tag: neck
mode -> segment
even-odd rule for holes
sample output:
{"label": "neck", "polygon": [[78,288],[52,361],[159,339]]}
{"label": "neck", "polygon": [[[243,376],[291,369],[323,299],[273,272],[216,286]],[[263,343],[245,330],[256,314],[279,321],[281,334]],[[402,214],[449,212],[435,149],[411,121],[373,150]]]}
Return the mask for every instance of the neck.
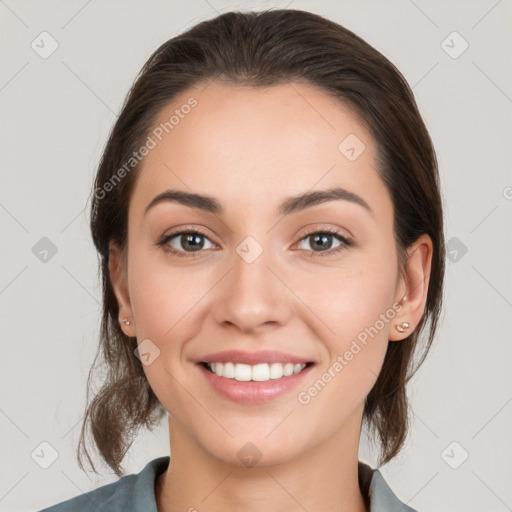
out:
{"label": "neck", "polygon": [[335,510],[341,512],[367,512],[358,481],[358,449],[361,420],[357,417],[346,428],[312,449],[282,463],[268,466],[241,467],[226,463],[207,452],[189,435],[183,425],[171,418],[169,424],[172,451],[168,468],[158,479],[155,490],[158,512],[174,512],[186,510],[198,510],[211,512],[224,511],[228,509],[252,512],[264,510],[274,512],[285,510],[292,512]]}

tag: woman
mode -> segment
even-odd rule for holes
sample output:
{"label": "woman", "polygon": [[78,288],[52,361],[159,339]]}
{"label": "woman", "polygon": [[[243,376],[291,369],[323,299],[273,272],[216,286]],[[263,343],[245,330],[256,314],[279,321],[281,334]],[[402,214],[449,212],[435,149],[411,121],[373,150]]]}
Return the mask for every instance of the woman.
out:
{"label": "woman", "polygon": [[91,218],[92,237],[101,257],[104,307],[99,351],[109,369],[103,386],[89,404],[82,429],[80,447],[94,467],[84,444],[87,425],[103,460],[121,477],[123,457],[141,426],[152,428],[168,413],[171,455],[150,461],[141,472],[44,510],[138,510],[168,512],[183,510],[254,510],[363,511],[412,510],[392,492],[379,471],[358,460],[359,439],[364,425],[380,443],[382,465],[396,456],[406,439],[408,411],[405,384],[423,360],[434,337],[441,305],[444,270],[443,218],[435,151],[410,89],[402,75],[383,55],[347,29],[315,14],[296,10],[273,10],[262,12],[230,12],[199,24],[162,45],[147,61],[131,90],[105,148],[95,182]]}

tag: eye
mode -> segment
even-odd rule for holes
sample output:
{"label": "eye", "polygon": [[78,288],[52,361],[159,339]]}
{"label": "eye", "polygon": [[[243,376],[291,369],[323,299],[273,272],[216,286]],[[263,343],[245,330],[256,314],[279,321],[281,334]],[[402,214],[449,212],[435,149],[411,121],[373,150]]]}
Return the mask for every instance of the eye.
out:
{"label": "eye", "polygon": [[205,240],[208,240],[210,244],[214,247],[205,234],[197,230],[189,230],[187,231],[181,231],[165,235],[161,238],[157,245],[162,246],[165,251],[174,254],[179,257],[195,257],[196,253],[200,253],[205,247]]}
{"label": "eye", "polygon": [[[162,247],[164,251],[180,257],[193,257],[200,256],[200,254],[205,247],[205,240],[212,245],[210,248],[215,248],[215,245],[208,239],[207,235],[196,229],[192,230],[184,230],[165,235],[156,244]],[[312,257],[333,255],[347,249],[353,242],[336,230],[327,228],[322,230],[312,231],[301,238],[299,244],[311,239],[310,245],[314,249],[305,249]],[[336,238],[340,244],[332,249],[332,238]]]}
{"label": "eye", "polygon": [[[322,229],[324,230],[312,231],[304,236],[299,243],[309,240],[311,240],[310,245],[314,248],[310,250],[306,249],[310,252],[312,257],[331,255],[336,254],[343,250],[345,250],[353,243],[349,239],[339,232],[333,229]],[[336,238],[341,243],[333,249],[332,249],[332,238]],[[319,251],[314,249],[319,247]]]}

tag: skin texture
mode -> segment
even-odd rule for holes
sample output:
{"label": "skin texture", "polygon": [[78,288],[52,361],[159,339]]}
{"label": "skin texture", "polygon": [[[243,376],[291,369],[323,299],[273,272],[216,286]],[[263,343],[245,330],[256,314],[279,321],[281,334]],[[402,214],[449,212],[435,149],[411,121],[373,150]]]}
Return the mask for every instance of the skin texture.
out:
{"label": "skin texture", "polygon": [[[432,252],[431,239],[425,234],[410,248],[407,266],[401,274],[393,233],[393,204],[375,166],[376,144],[352,111],[315,87],[295,83],[257,89],[214,83],[187,91],[161,112],[156,125],[167,120],[191,95],[199,102],[145,158],[129,206],[128,251],[122,252],[111,243],[110,270],[120,309],[118,318],[133,322],[122,330],[140,342],[149,338],[161,353],[144,371],[154,391],[170,415],[169,428],[172,455],[168,469],[158,481],[156,492],[159,511],[198,510],[203,511],[256,510],[365,511],[357,479],[358,449],[364,400],[373,386],[383,363],[388,341],[400,343],[420,321],[425,305]],[[210,353],[228,349],[281,351],[305,357],[316,364],[299,387],[269,402],[249,405],[230,401],[214,392],[193,360]],[[353,340],[389,309],[395,314],[307,405],[299,403],[297,394],[307,389],[349,349]],[[288,196],[340,186],[364,198],[371,210],[343,199],[325,203],[285,216],[279,216],[276,209]],[[220,216],[170,202],[158,204],[144,216],[144,210],[155,196],[170,188],[217,197],[226,211]],[[186,229],[199,229],[206,235],[201,252],[193,252],[179,235],[169,243],[186,257],[176,257],[156,244],[163,235]],[[334,229],[354,242],[336,254],[326,255],[342,244],[335,236],[327,239],[327,249],[318,248],[311,234],[326,228]],[[337,146],[350,134],[355,134],[367,147],[355,161],[349,161]],[[235,250],[250,235],[264,251],[253,263],[247,263]],[[250,441],[262,454],[255,467],[245,467],[236,454]],[[402,335],[394,327],[405,320],[412,326]],[[400,302],[400,311],[392,310]]]}

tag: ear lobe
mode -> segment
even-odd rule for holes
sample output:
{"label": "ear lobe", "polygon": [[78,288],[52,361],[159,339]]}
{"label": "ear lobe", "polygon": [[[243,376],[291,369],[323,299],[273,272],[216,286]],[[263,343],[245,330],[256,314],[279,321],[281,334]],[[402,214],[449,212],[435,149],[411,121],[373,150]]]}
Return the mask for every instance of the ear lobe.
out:
{"label": "ear lobe", "polygon": [[[121,251],[112,240],[109,245],[109,272],[112,285],[117,300],[119,313],[119,322],[124,333],[128,336],[132,337],[135,335],[133,327],[133,313],[130,300],[127,282],[127,278],[126,259]],[[122,322],[125,318],[130,321],[130,327]]]}
{"label": "ear lobe", "polygon": [[[392,329],[389,334],[389,341],[396,341],[401,340],[409,336],[420,322],[423,315],[427,298],[432,259],[433,249],[433,245],[431,239],[427,234],[423,234],[411,246],[408,250],[408,256],[404,271],[405,289],[405,296],[401,302],[398,296],[396,300],[402,304],[402,308],[395,317]],[[410,325],[401,332],[398,330],[404,322]]]}

